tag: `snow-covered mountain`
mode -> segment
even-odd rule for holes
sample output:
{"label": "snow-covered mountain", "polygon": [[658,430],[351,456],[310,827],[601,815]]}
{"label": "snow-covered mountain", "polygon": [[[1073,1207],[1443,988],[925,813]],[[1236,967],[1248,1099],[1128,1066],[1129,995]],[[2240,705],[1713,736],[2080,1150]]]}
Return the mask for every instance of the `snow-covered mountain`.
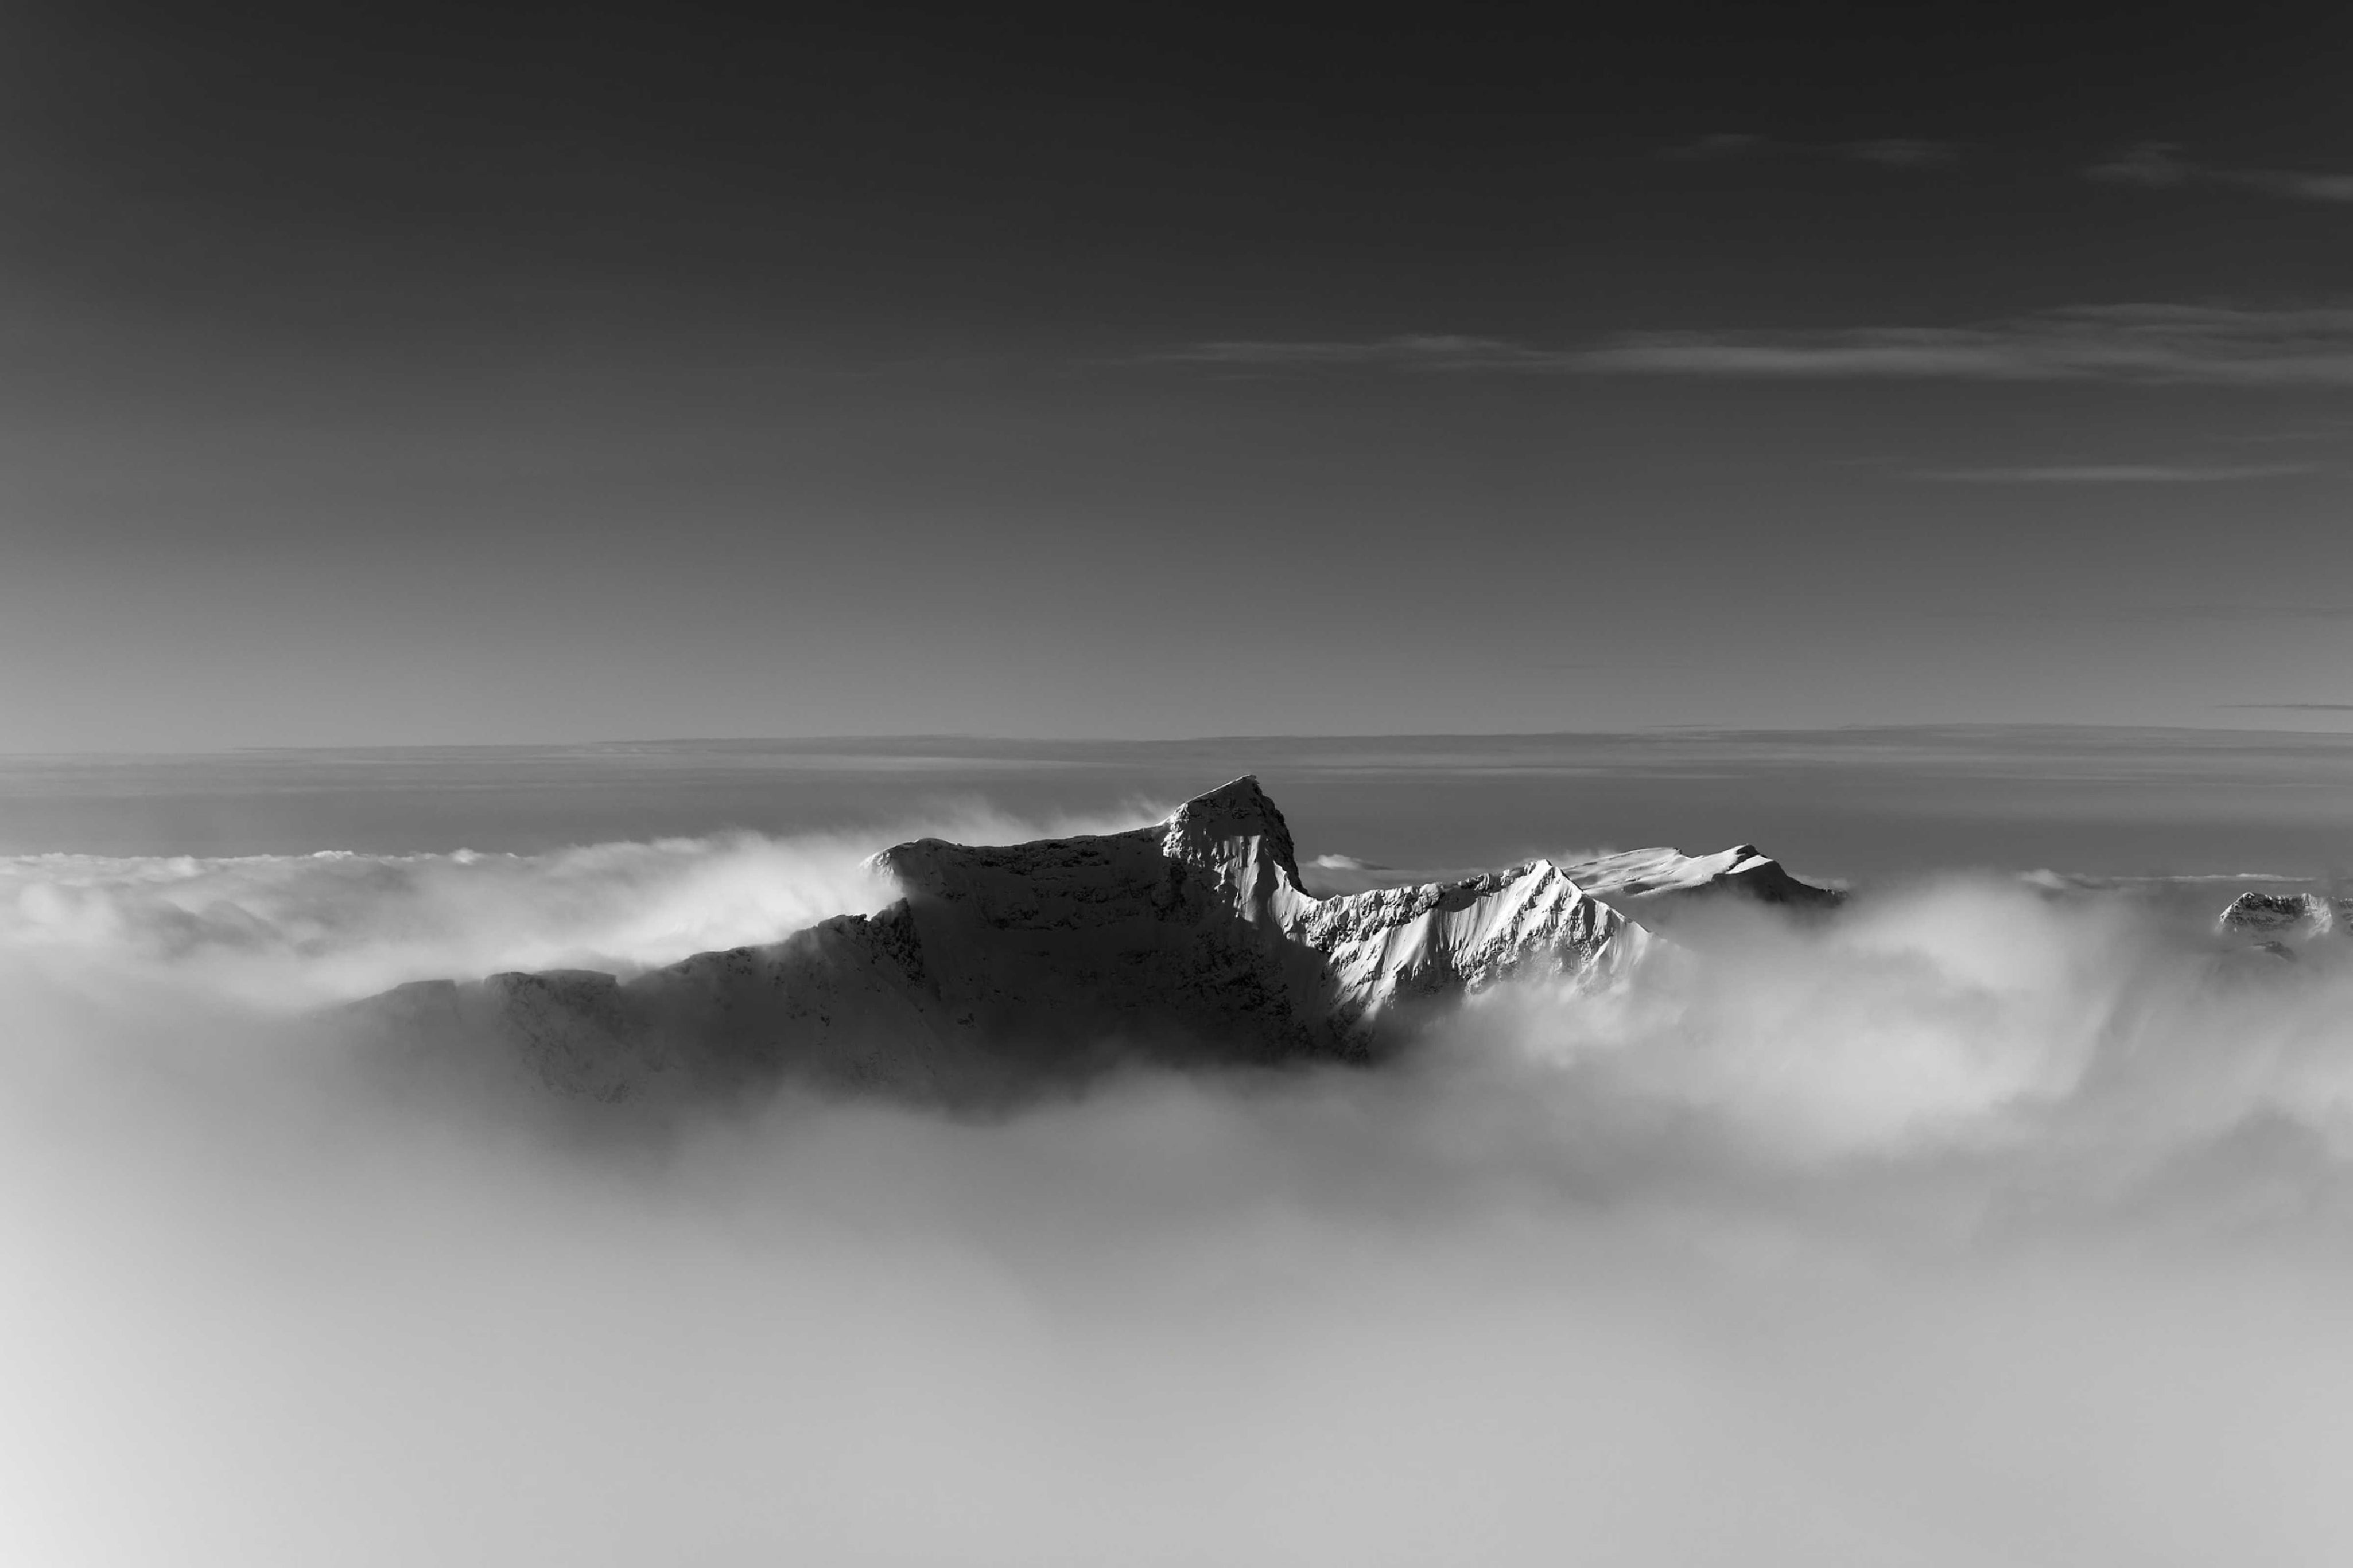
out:
{"label": "snow-covered mountain", "polygon": [[1841,892],[1802,882],[1752,845],[1741,845],[1711,856],[1690,857],[1672,849],[1654,848],[1615,853],[1563,864],[1560,870],[1593,897],[1630,909],[1659,909],[1680,898],[1697,894],[1736,892],[1766,903],[1807,909],[1831,908],[1842,900]]}
{"label": "snow-covered mountain", "polygon": [[502,1042],[543,1081],[568,1092],[611,1100],[668,1089],[717,1091],[786,1075],[954,1100],[988,1096],[1127,1058],[1238,1063],[1364,1058],[1409,1026],[1418,1006],[1515,977],[1542,977],[1578,988],[1609,984],[1639,962],[1656,939],[1625,910],[1673,894],[1731,889],[1785,904],[1831,900],[1747,847],[1697,859],[1663,849],[1613,856],[1570,869],[1540,860],[1455,881],[1318,898],[1303,890],[1287,824],[1254,778],[1243,777],[1187,802],[1162,824],[1122,833],[979,847],[925,838],[885,849],[871,862],[902,895],[877,914],[839,916],[772,944],[705,953],[627,980],[581,970],[412,984],[361,1005],[367,1020],[456,1049]]}
{"label": "snow-covered mountain", "polygon": [[2216,926],[2221,935],[2246,940],[2285,955],[2295,947],[2326,938],[2353,933],[2353,900],[2334,899],[2316,893],[2277,894],[2250,891],[2242,894],[2221,911]]}

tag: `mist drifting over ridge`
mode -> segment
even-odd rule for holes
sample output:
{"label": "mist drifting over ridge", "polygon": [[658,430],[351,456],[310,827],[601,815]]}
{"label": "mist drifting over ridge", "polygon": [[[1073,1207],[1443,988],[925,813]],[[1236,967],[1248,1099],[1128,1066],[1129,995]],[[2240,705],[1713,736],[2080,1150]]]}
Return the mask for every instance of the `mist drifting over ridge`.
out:
{"label": "mist drifting over ridge", "polygon": [[8,1382],[41,1422],[10,1428],[11,1552],[40,1561],[925,1562],[1545,1562],[1579,1554],[1632,1563],[2328,1562],[2353,1533],[2331,1484],[2353,1384],[2344,1213],[2353,976],[2325,960],[2251,966],[2141,900],[1978,875],[1916,879],[1810,926],[1732,904],[1678,925],[1678,955],[1601,996],[1504,984],[1473,998],[1380,1070],[1129,1072],[980,1119],[798,1093],[644,1123],[537,1102],[394,1091],[340,1055],[309,1008],[431,963],[476,972],[558,951],[649,965],[702,941],[768,934],[860,890],[869,837],[830,834],[601,847],[543,856],[16,860],[0,969],[10,1018],[1,1212],[26,1282],[5,1298]]}
{"label": "mist drifting over ridge", "polygon": [[[584,844],[536,853],[457,851],[375,854],[332,849],[300,855],[108,856],[52,853],[0,858],[0,943],[66,968],[132,966],[273,1007],[351,1000],[408,980],[514,969],[601,965],[629,972],[709,949],[764,940],[834,913],[866,911],[891,895],[865,864],[874,847],[865,835],[835,832],[776,836],[739,830],[711,836]],[[1155,813],[1143,805],[1113,818],[1061,816],[1036,825],[980,809],[955,812],[932,825],[938,833],[979,838],[1101,830]]]}

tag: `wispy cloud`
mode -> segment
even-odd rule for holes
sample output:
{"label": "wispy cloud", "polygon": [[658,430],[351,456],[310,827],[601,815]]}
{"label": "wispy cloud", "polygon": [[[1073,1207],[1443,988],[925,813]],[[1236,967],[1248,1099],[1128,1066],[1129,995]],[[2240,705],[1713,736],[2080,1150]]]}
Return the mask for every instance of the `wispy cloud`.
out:
{"label": "wispy cloud", "polygon": [[1891,168],[1912,168],[1950,164],[1958,162],[1961,150],[1957,143],[1920,139],[1898,138],[1841,143],[1836,150],[1847,158]]}
{"label": "wispy cloud", "polygon": [[2145,142],[2134,146],[2112,159],[2085,167],[2084,176],[2105,183],[2130,184],[2154,189],[2168,188],[2187,183],[2200,174],[2200,167],[2180,158],[2174,143]]}
{"label": "wispy cloud", "polygon": [[2248,446],[2308,445],[2343,442],[2353,437],[2353,421],[2337,420],[2274,430],[2221,433],[2211,435],[2206,439],[2227,444]]}
{"label": "wispy cloud", "polygon": [[1699,136],[1661,148],[1660,156],[1681,160],[1705,160],[1742,156],[1766,149],[1774,144],[1762,136],[1741,132],[1716,132]]}
{"label": "wispy cloud", "polygon": [[1681,161],[1719,161],[1774,154],[1828,156],[1894,169],[1926,167],[1957,163],[1963,148],[1957,142],[1920,138],[1896,137],[1839,142],[1792,142],[1742,132],[1716,132],[1666,145],[1659,150],[1662,157]]}
{"label": "wispy cloud", "polygon": [[[2193,621],[2247,626],[2285,622],[2353,622],[2353,605],[2230,603],[2143,603],[2098,605],[2074,602],[2063,605],[2021,602],[1999,607],[1987,605],[1930,609],[1915,605],[1903,607],[1902,615],[1944,620],[2015,622],[2062,614],[2077,622],[2129,625],[2174,625]],[[2262,704],[2223,704],[2227,706],[2265,706]]]}
{"label": "wispy cloud", "polygon": [[1577,369],[1578,353],[1521,344],[1493,338],[1459,334],[1419,333],[1361,341],[1216,340],[1187,345],[1148,356],[1160,361],[1271,369],[1361,366],[1433,371],[1557,372]]}
{"label": "wispy cloud", "polygon": [[2115,606],[2093,613],[2103,618],[2168,622],[2192,619],[2244,623],[2294,620],[2334,622],[2353,620],[2353,605],[2278,604],[2235,603],[2181,603]]}
{"label": "wispy cloud", "polygon": [[2083,171],[2087,177],[2111,184],[2131,184],[2149,189],[2164,189],[2196,184],[2231,185],[2288,199],[2328,203],[2353,203],[2353,174],[2271,169],[2235,168],[2200,163],[2183,157],[2176,143],[2143,142]]}
{"label": "wispy cloud", "polygon": [[2020,381],[2094,380],[2123,382],[2265,385],[2353,385],[2353,308],[2263,310],[2157,303],[2132,303],[2075,308],[1964,327],[1883,327],[1781,333],[1681,332],[1630,335],[1585,354],[1586,368],[1599,371],[1768,377],[1875,377]]}
{"label": "wispy cloud", "polygon": [[2230,182],[2274,195],[2300,200],[2332,203],[2353,203],[2353,174],[2290,171],[2225,171],[2219,176]]}
{"label": "wispy cloud", "polygon": [[2131,384],[2257,386],[2353,386],[2353,307],[2260,310],[2154,302],[2075,307],[1968,326],[1887,326],[1788,331],[1646,331],[1559,347],[1463,334],[1418,333],[1359,341],[1218,340],[1147,355],[1150,360],[1259,368],[1373,367],[1425,372],[1676,375],[1792,379],[1904,379],[2010,382],[2096,381]]}
{"label": "wispy cloud", "polygon": [[1947,482],[2006,484],[2210,483],[2267,479],[2310,473],[2319,469],[2316,464],[2221,465],[2157,464],[2085,464],[2052,466],[2003,467],[1916,470],[1913,477]]}

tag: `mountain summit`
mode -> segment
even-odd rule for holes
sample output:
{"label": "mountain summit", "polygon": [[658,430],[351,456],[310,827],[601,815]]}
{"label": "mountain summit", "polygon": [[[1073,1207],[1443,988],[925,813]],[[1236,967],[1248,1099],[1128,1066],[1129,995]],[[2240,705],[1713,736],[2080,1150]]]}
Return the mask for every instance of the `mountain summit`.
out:
{"label": "mountain summit", "polygon": [[[1520,976],[1585,987],[1609,984],[1641,958],[1654,940],[1645,927],[1546,859],[1453,881],[1318,898],[1303,889],[1287,822],[1253,777],[1245,776],[1186,802],[1163,823],[1125,832],[976,847],[928,837],[891,847],[868,863],[902,895],[876,914],[839,916],[771,944],[705,953],[626,980],[583,970],[416,984],[360,1005],[362,1016],[455,1049],[502,1046],[552,1088],[604,1100],[672,1090],[723,1091],[788,1076],[958,1101],[994,1097],[1129,1060],[1245,1064],[1366,1057],[1409,1028],[1419,1007]],[[1638,900],[1731,886],[1776,902],[1827,900],[1746,847],[1698,861],[1662,849],[1591,863],[1596,880]]]}
{"label": "mountain summit", "polygon": [[2241,939],[2282,956],[2293,956],[2294,950],[2353,931],[2353,899],[2333,898],[2315,893],[2279,894],[2251,890],[2239,895],[2219,916],[2216,929],[2221,936]]}

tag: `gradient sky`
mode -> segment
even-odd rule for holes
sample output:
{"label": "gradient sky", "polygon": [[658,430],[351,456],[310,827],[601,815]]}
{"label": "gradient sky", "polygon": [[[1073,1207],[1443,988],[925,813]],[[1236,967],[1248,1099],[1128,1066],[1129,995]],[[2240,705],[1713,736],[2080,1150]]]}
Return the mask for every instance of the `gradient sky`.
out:
{"label": "gradient sky", "polygon": [[2198,16],[1980,6],[1461,7],[1275,21],[1263,7],[789,8],[765,25],[695,9],[71,6],[1,10],[0,751],[938,731],[1083,737],[2023,721],[2343,729],[2352,721],[2353,461],[2353,13],[2238,5]]}

